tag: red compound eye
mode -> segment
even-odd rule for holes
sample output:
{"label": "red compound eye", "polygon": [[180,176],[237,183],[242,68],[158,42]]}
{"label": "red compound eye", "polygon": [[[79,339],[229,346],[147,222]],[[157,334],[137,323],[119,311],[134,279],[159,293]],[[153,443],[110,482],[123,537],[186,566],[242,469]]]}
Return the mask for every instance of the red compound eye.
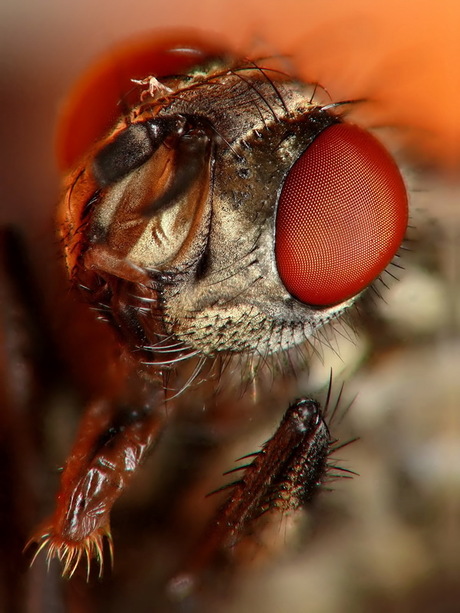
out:
{"label": "red compound eye", "polygon": [[293,166],[288,175],[280,195],[276,221],[276,240],[275,253],[279,275],[288,292],[302,302],[315,306],[337,305],[357,294],[373,281],[388,265],[402,242],[407,224],[408,207],[406,190],[398,168],[389,154],[373,136],[356,126],[345,124],[334,124],[321,132]]}
{"label": "red compound eye", "polygon": [[[162,35],[149,35],[119,44],[96,61],[79,79],[62,109],[56,140],[57,157],[62,170],[67,170],[98,140],[107,132],[131,103],[128,92],[136,93],[136,88],[132,79],[140,79],[153,75],[157,77],[184,73],[193,66],[200,64],[213,57],[225,54],[223,48],[212,41],[205,41],[193,34],[176,32]],[[136,97],[136,104],[140,103]]]}

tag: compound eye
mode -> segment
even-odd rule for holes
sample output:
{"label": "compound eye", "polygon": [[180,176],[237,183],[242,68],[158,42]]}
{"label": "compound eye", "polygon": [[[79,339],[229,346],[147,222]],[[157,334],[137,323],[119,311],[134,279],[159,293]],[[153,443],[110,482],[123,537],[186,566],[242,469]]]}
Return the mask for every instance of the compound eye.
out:
{"label": "compound eye", "polygon": [[132,97],[138,105],[139,90],[133,83],[132,79],[142,79],[151,75],[158,77],[183,74],[193,67],[225,53],[221,47],[209,41],[204,41],[192,34],[178,32],[163,36],[149,35],[118,45],[100,58],[85,72],[75,85],[69,97],[63,106],[57,132],[56,145],[58,161],[62,170],[67,170],[73,166],[84,153],[108,131],[118,119],[122,113],[131,107]]}
{"label": "compound eye", "polygon": [[398,168],[388,152],[372,135],[356,126],[345,124],[334,124],[322,131],[295,163],[288,174],[280,194],[276,220],[275,253],[279,275],[289,293],[303,303],[321,307],[338,304],[356,295],[372,282],[389,264],[403,240],[407,224],[408,208],[406,189]]}

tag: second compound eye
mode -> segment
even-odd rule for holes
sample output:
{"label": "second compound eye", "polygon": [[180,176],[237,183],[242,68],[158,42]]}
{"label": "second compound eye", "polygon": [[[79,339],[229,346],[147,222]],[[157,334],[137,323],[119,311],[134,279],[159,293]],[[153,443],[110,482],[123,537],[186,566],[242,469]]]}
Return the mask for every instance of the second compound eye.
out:
{"label": "second compound eye", "polygon": [[302,302],[314,306],[328,306],[338,304],[358,294],[382,272],[394,256],[404,237],[407,224],[408,208],[406,189],[398,168],[386,149],[368,132],[350,124],[334,124],[322,131],[295,163],[288,174],[280,194],[276,220],[275,249],[276,263],[281,280],[290,294]]}

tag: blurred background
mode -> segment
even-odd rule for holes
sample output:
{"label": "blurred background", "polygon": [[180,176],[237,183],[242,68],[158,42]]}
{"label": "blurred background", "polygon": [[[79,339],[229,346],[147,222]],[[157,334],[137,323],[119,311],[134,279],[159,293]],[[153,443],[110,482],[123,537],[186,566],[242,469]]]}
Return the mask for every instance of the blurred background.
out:
{"label": "blurred background", "polygon": [[[381,290],[385,297],[361,308],[356,321],[359,336],[351,342],[336,333],[329,348],[323,344],[322,359],[312,362],[309,378],[298,382],[302,392],[323,389],[332,366],[335,380],[346,380],[346,397],[357,399],[334,433],[343,438],[359,436],[360,440],[341,453],[344,465],[361,476],[334,484],[335,492],[323,494],[299,533],[270,564],[243,573],[223,602],[213,601],[208,610],[226,612],[354,613],[372,611],[387,613],[455,613],[460,611],[460,408],[459,283],[460,57],[460,5],[453,0],[434,3],[417,0],[336,1],[281,0],[186,0],[122,2],[15,0],[0,7],[0,115],[1,137],[0,224],[14,224],[25,238],[35,280],[30,304],[40,303],[48,314],[59,290],[52,279],[56,249],[52,218],[59,195],[59,177],[54,158],[54,127],[67,90],[92,59],[118,41],[153,29],[176,28],[198,30],[246,56],[284,55],[291,70],[326,87],[333,100],[368,99],[353,110],[352,120],[374,129],[397,157],[411,192],[410,251],[404,254],[401,281]],[[117,573],[103,585],[91,586],[61,582],[54,567],[48,576],[39,562],[30,573],[19,549],[49,504],[58,479],[54,470],[64,458],[79,407],[71,407],[70,425],[62,426],[62,398],[47,410],[46,427],[66,434],[52,453],[35,441],[33,410],[28,399],[20,410],[7,398],[8,417],[0,419],[3,468],[0,521],[5,546],[1,561],[0,611],[53,611],[161,611],[169,610],[155,590]],[[117,529],[129,543],[129,511],[142,505],[141,493],[123,504]],[[14,361],[2,372],[8,385],[13,378],[28,377]],[[14,465],[22,460],[34,470],[15,479]],[[129,558],[133,564],[149,565],[146,552]],[[263,430],[251,439],[252,450],[268,436]],[[55,363],[41,369],[52,382]],[[170,610],[202,611],[190,603]],[[8,281],[3,281],[2,304],[9,291]],[[56,326],[44,324],[41,329],[56,333]],[[2,365],[8,364],[5,340]],[[38,358],[51,360],[52,349]],[[37,466],[43,471],[34,482]],[[20,419],[28,420],[23,432]]]}

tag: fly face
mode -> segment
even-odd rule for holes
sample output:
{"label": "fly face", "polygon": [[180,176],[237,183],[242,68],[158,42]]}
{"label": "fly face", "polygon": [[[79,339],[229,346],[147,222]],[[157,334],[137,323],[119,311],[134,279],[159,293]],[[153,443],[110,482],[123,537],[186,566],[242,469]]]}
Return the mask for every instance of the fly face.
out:
{"label": "fly face", "polygon": [[[225,58],[197,68],[184,76],[155,80],[155,90],[140,91],[139,102],[71,176],[61,209],[68,262],[74,282],[85,287],[88,300],[101,303],[132,346],[154,349],[173,336],[187,347],[211,356],[219,352],[252,352],[264,355],[287,349],[304,341],[318,328],[340,314],[388,266],[403,238],[407,222],[407,201],[404,185],[396,165],[374,137],[355,126],[343,122],[333,105],[323,106],[314,101],[313,88],[276,71],[242,60]],[[132,305],[118,298],[124,292],[132,296]],[[144,303],[141,317],[136,312],[136,299]]]}
{"label": "fly face", "polygon": [[[70,278],[87,302],[98,309],[119,335],[121,357],[112,389],[89,405],[80,432],[63,473],[55,512],[35,538],[64,564],[64,575],[73,575],[82,557],[102,559],[103,540],[110,537],[109,515],[112,507],[163,430],[170,412],[165,406],[166,374],[193,355],[202,360],[235,355],[265,357],[298,346],[351,305],[391,262],[404,236],[407,222],[407,198],[402,178],[390,155],[372,135],[349,123],[338,112],[343,106],[316,102],[315,88],[263,64],[221,54],[181,48],[170,74],[156,64],[154,77],[147,72],[137,77],[125,111],[106,136],[71,156],[75,168],[67,177],[58,217]],[[290,405],[277,432],[255,457],[197,546],[198,555],[176,563],[187,583],[212,564],[222,551],[232,550],[248,533],[256,533],[260,515],[288,513],[306,505],[324,480],[333,443],[319,404],[300,398]]]}

